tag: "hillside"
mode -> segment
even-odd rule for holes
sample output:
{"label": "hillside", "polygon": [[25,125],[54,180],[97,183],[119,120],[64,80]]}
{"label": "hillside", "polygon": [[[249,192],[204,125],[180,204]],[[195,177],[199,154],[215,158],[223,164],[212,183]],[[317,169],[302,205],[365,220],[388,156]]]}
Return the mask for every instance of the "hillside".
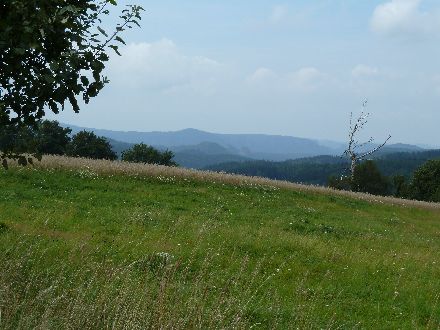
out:
{"label": "hillside", "polygon": [[251,327],[286,329],[293,328],[436,328],[440,326],[439,284],[440,268],[440,205],[350,194],[280,182],[160,167],[52,157],[46,157],[34,168],[14,168],[0,172],[0,251],[0,304],[2,329],[57,328],[224,328],[247,329]]}
{"label": "hillside", "polygon": [[[259,160],[253,160],[241,162],[227,162],[208,166],[204,169],[215,171],[220,171],[251,176],[257,176],[286,181],[320,185],[326,185],[330,176],[339,176],[347,172],[349,167],[347,160],[340,157],[332,156],[318,156],[314,157],[303,158],[281,162],[275,162]],[[409,178],[415,170],[428,160],[440,158],[440,150],[430,150],[419,152],[397,152],[393,153],[383,152],[378,153],[372,157],[376,162],[381,172],[386,176],[403,175]]]}

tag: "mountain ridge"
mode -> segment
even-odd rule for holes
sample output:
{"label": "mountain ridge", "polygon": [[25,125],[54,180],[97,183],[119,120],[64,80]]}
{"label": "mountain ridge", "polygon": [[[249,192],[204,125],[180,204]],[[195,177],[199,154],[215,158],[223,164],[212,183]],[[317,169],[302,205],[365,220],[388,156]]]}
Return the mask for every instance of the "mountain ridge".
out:
{"label": "mountain ridge", "polygon": [[[274,161],[284,161],[290,159],[294,159],[324,155],[329,155],[338,156],[342,154],[345,147],[344,143],[335,141],[312,139],[282,135],[258,134],[233,134],[211,133],[193,128],[189,128],[177,131],[169,131],[165,132],[159,131],[146,132],[132,131],[120,131],[92,128],[86,128],[78,126],[66,124],[61,125],[71,128],[73,134],[85,129],[86,130],[92,131],[96,134],[124,144],[145,143],[163,149],[167,149],[179,151],[188,147],[192,147],[189,149],[199,149],[200,145],[206,143],[219,146],[228,152],[222,154],[243,157],[249,159],[258,159]],[[398,144],[386,146],[381,152],[387,152],[425,150],[415,145]],[[209,153],[205,148],[205,153]]]}

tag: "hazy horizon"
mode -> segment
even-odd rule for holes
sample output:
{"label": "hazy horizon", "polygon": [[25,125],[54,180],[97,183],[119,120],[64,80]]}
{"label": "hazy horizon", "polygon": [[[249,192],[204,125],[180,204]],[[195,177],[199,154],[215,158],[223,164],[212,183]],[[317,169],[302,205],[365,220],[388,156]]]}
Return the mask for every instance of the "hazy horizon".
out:
{"label": "hazy horizon", "polygon": [[[302,139],[312,140],[318,142],[323,146],[336,147],[336,143],[340,148],[340,145],[346,144],[347,141],[340,140],[322,139],[290,135],[282,134],[254,133],[256,132],[237,132],[231,133],[219,131],[211,131],[203,130],[191,127],[181,129],[177,130],[154,130],[150,131],[130,130],[126,130],[110,129],[98,127],[84,126],[77,125],[61,122],[60,124],[65,127],[80,129],[90,130],[107,131],[129,133],[177,133],[183,131],[189,130],[193,130],[205,133],[213,134],[228,135],[260,135],[275,136],[290,137]],[[399,141],[392,141],[386,145],[405,144],[412,145],[427,149],[440,149],[440,146],[433,144],[404,143]],[[376,140],[372,142],[378,144],[384,141],[376,141]],[[210,142],[209,140],[204,142]]]}
{"label": "hazy horizon", "polygon": [[[83,105],[79,114],[74,114],[68,107],[61,115],[48,115],[48,118],[79,126],[128,131],[174,131],[192,127],[204,131],[219,133],[244,133],[282,135],[342,142],[346,140],[350,112],[359,113],[363,100],[369,99],[370,120],[364,131],[364,137],[373,136],[379,143],[391,133],[393,143],[436,145],[437,124],[440,120],[440,68],[438,59],[440,54],[440,2],[431,0],[372,0],[367,3],[353,0],[332,0],[283,2],[269,0],[262,3],[249,4],[242,1],[189,1],[165,0],[158,3],[151,1],[136,1],[146,9],[140,29],[132,29],[123,35],[128,45],[121,48],[122,57],[113,56],[105,72],[112,82],[87,106]],[[112,15],[106,24],[111,26],[117,23]],[[119,11],[127,1],[120,1]]]}

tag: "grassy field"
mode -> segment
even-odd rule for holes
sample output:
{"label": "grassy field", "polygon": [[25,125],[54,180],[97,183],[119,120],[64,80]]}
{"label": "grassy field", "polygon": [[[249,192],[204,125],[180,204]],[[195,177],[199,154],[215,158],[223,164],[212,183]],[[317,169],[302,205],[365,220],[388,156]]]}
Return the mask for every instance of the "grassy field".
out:
{"label": "grassy field", "polygon": [[128,329],[289,328],[325,328],[436,329],[440,327],[440,205],[345,194],[283,183],[141,165],[49,158],[36,168],[12,168],[0,171],[0,329],[85,329],[124,328]]}

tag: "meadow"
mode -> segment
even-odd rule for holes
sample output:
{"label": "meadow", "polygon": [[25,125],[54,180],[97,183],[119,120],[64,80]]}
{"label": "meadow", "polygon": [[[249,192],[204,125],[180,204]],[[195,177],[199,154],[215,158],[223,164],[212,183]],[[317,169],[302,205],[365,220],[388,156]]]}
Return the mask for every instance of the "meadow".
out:
{"label": "meadow", "polygon": [[263,179],[155,166],[46,156],[33,167],[22,168],[13,166],[0,172],[0,329],[244,329],[255,328],[268,329],[325,328],[436,329],[440,327],[440,205],[343,192]]}

